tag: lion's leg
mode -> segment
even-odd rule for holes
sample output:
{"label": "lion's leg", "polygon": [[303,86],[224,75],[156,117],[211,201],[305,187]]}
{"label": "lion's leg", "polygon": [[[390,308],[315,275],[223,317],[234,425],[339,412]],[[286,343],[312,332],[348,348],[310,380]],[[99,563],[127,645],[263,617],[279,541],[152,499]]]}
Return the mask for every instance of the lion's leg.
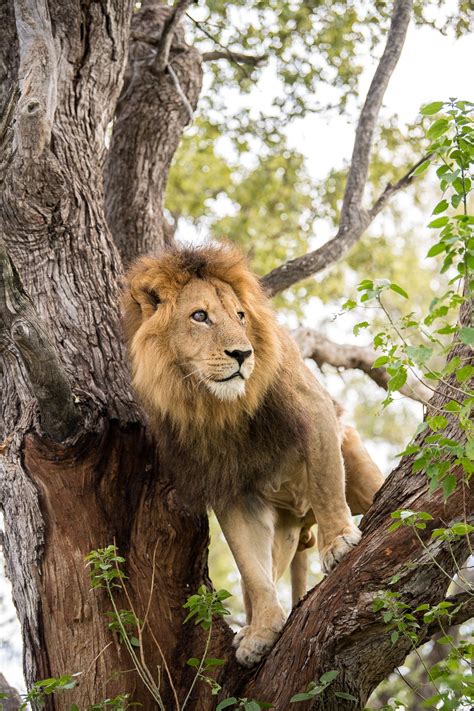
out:
{"label": "lion's leg", "polygon": [[242,636],[236,653],[237,661],[246,666],[251,666],[257,663],[274,644],[285,622],[285,614],[278,600],[272,574],[272,549],[275,521],[274,511],[263,505],[250,512],[240,507],[233,507],[223,512],[216,511],[216,515],[236,562],[249,598],[252,612],[251,623]]}
{"label": "lion's leg", "polygon": [[346,498],[353,515],[360,514],[365,514],[370,507],[376,492],[380,489],[384,481],[382,474],[369,455],[362,442],[359,434],[354,427],[349,426],[345,428],[342,447],[346,476]]}
{"label": "lion's leg", "polygon": [[252,618],[252,609],[250,597],[245,586],[243,579],[241,579],[241,587],[246,617],[246,623],[236,634],[233,639],[232,644],[234,648],[237,648],[240,644],[243,638],[247,633],[250,627]]}
{"label": "lion's leg", "polygon": [[308,486],[311,504],[318,527],[318,547],[322,570],[326,573],[330,572],[341,559],[347,553],[360,541],[361,533],[353,522],[350,509],[346,502],[345,489],[345,477],[340,440],[331,428],[318,441],[314,442],[308,452],[307,458],[308,478]]}
{"label": "lion's leg", "polygon": [[307,549],[297,550],[292,560],[290,570],[291,574],[292,596],[292,605],[293,607],[303,598],[307,591],[308,579],[307,573],[308,569],[308,558]]}
{"label": "lion's leg", "polygon": [[297,549],[299,543],[302,524],[301,518],[296,517],[290,512],[284,509],[277,509],[272,550],[272,559],[273,563],[272,568],[274,582],[277,582],[289,567]]}

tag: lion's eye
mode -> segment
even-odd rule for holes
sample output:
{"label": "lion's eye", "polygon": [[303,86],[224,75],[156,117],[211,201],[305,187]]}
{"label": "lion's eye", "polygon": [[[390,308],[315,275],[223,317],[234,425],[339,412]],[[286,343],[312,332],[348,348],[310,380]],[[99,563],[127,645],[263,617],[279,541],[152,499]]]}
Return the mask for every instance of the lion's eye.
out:
{"label": "lion's eye", "polygon": [[243,321],[245,319],[245,315],[243,311],[239,311],[238,313],[237,311],[237,314],[240,320]]}
{"label": "lion's eye", "polygon": [[208,317],[208,315],[206,311],[203,310],[199,310],[194,312],[191,316],[192,319],[197,322],[203,322],[207,321]]}

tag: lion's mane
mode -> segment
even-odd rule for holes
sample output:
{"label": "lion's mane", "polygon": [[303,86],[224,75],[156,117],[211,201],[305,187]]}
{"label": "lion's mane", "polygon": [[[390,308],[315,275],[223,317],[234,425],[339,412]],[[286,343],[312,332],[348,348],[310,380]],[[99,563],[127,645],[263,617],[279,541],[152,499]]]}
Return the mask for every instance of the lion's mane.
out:
{"label": "lion's mane", "polygon": [[[285,451],[303,440],[306,428],[300,414],[292,407],[291,366],[274,315],[257,279],[249,270],[241,253],[229,245],[212,245],[198,248],[169,248],[154,257],[142,257],[129,270],[123,301],[124,327],[131,357],[134,386],[147,412],[159,443],[161,460],[179,492],[194,509],[216,508],[244,495],[253,501],[269,482],[269,476],[276,471]],[[217,279],[231,286],[245,309],[248,336],[255,352],[255,368],[247,384],[245,395],[232,402],[219,400],[204,388],[197,388],[178,368],[179,355],[169,347],[169,336],[174,309],[180,292],[191,279]]]}

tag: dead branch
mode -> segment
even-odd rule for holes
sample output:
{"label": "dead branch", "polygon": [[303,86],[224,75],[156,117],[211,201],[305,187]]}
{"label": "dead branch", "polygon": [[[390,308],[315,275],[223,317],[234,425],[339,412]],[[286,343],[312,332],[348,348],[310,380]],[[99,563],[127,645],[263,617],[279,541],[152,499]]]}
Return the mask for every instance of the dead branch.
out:
{"label": "dead branch", "polygon": [[[371,367],[378,355],[372,348],[346,344],[340,344],[331,340],[318,331],[302,327],[291,332],[296,341],[304,358],[312,358],[320,368],[325,364],[346,370],[355,369],[360,370],[365,373],[379,386],[386,390],[389,376],[385,368],[375,368]],[[404,395],[425,404],[430,398],[433,393],[412,375],[400,391]]]}
{"label": "dead branch", "polygon": [[19,355],[27,374],[32,391],[37,401],[41,417],[41,423],[45,433],[55,440],[61,442],[77,433],[81,423],[69,383],[47,333],[22,285],[18,274],[6,250],[0,243],[0,334],[3,340],[11,344]]}
{"label": "dead branch", "polygon": [[371,83],[358,123],[350,167],[347,179],[339,227],[336,236],[320,248],[301,257],[290,261],[273,270],[261,280],[268,295],[272,296],[301,280],[309,277],[341,258],[360,238],[376,215],[382,208],[390,196],[407,185],[411,180],[414,167],[394,186],[389,186],[369,211],[362,208],[362,200],[367,178],[370,155],[374,132],[386,88],[400,56],[404,42],[411,14],[412,0],[396,0],[390,28],[385,48]]}

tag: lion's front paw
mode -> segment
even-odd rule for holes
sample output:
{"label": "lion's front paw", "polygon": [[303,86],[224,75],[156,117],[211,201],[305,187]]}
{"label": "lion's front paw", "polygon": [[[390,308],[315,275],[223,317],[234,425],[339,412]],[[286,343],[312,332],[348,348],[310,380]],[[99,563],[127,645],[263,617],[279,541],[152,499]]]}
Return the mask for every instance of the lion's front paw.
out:
{"label": "lion's front paw", "polygon": [[250,627],[241,641],[236,653],[236,658],[239,663],[246,667],[251,667],[258,663],[262,658],[274,645],[280,633],[280,629],[264,628],[259,628],[254,630]]}
{"label": "lion's front paw", "polygon": [[325,546],[320,549],[320,556],[321,566],[324,573],[329,573],[351,549],[357,545],[362,535],[360,530],[354,525],[339,535],[335,537],[329,545]]}
{"label": "lion's front paw", "polygon": [[245,625],[236,633],[232,641],[232,646],[235,648],[239,647],[239,646],[246,635],[250,628],[250,625]]}

